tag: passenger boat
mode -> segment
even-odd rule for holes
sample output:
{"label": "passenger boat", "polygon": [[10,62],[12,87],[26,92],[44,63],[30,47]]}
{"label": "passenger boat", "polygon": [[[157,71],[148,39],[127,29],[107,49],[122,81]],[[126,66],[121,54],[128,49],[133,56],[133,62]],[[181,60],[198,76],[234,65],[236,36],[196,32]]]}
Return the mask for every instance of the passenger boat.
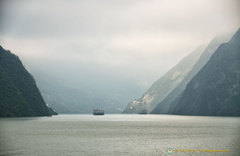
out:
{"label": "passenger boat", "polygon": [[94,109],[93,110],[93,115],[104,115],[104,111],[105,110],[96,108]]}

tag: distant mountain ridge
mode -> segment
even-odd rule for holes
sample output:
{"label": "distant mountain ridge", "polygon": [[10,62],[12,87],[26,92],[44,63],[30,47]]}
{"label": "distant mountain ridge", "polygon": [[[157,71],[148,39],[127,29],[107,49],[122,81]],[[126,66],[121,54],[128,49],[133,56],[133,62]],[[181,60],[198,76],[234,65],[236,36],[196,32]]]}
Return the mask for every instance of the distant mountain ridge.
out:
{"label": "distant mountain ridge", "polygon": [[39,116],[49,116],[57,113],[52,110],[52,109],[47,107],[37,87],[34,79],[30,73],[25,69],[22,63],[18,57],[10,52],[4,49],[0,45],[0,117],[16,117]]}
{"label": "distant mountain ridge", "polygon": [[194,76],[192,80],[188,83],[186,88],[175,105],[176,105],[171,114],[182,115],[196,115],[219,116],[240,116],[240,52],[240,28],[228,43],[221,44],[204,67]]}
{"label": "distant mountain ridge", "polygon": [[223,35],[225,36],[220,36],[216,37],[211,41],[198,60],[191,70],[180,84],[174,89],[155,107],[151,113],[154,114],[166,114],[171,113],[172,109],[174,108],[177,101],[177,99],[182,93],[186,87],[186,86],[189,82],[201,69],[208,61],[217,48],[223,43],[229,40],[229,35]]}
{"label": "distant mountain ridge", "polygon": [[202,53],[204,49],[203,45],[202,47],[199,47],[194,51],[188,55],[183,59],[175,66],[152,85],[143,95],[143,96],[130,102],[127,107],[124,111],[123,113],[137,113],[142,110],[145,109],[149,112],[151,112],[155,107],[158,104],[174,89],[180,84],[191,70],[193,66],[196,62]]}
{"label": "distant mountain ridge", "polygon": [[[37,67],[33,65],[29,69],[34,76],[37,81],[37,85],[39,88],[46,103],[59,113],[66,114],[87,114],[92,113],[94,108],[101,108],[105,110],[105,113],[121,113],[126,106],[127,101],[133,97],[135,97],[136,93],[140,92],[141,87],[133,87],[136,85],[132,85],[133,81],[127,81],[122,84],[123,88],[113,86],[114,90],[101,84],[101,86],[96,84],[88,84],[84,83],[84,79],[81,83],[81,76],[77,77],[80,81],[75,81],[70,79],[66,79],[60,75],[56,74],[49,73],[48,71],[41,71],[42,67]],[[129,87],[127,91],[124,90]],[[137,90],[137,92],[133,91]]]}

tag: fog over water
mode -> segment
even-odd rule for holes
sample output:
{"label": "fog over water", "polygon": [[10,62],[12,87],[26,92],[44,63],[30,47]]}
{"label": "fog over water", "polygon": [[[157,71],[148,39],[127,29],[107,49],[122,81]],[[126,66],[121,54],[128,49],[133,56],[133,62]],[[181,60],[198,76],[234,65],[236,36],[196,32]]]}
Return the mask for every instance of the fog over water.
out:
{"label": "fog over water", "polygon": [[[223,155],[239,155],[240,133],[239,135],[240,117],[226,117],[159,115],[142,115],[110,114],[123,112],[128,102],[140,96],[158,79],[182,59],[200,46],[208,44],[216,35],[233,34],[240,26],[240,0],[90,0],[4,0],[0,0],[0,44],[4,49],[8,49],[19,57],[28,71],[32,74],[41,88],[46,90],[41,94],[46,98],[51,97],[53,104],[48,106],[53,106],[62,112],[58,116],[46,117],[0,118],[0,155],[9,156],[22,156],[49,155],[53,156],[70,155],[108,155],[112,156],[119,155],[168,155],[167,149],[171,147],[176,155],[177,150],[196,150],[191,152],[187,151],[178,151],[177,155]],[[105,110],[105,116],[96,116],[89,114],[100,102]],[[84,115],[65,115],[61,114],[66,113],[84,113]],[[227,150],[220,152],[209,152],[200,150]]]}
{"label": "fog over water", "polygon": [[62,80],[68,85],[85,85],[91,88],[96,88],[110,92],[115,92],[115,90],[134,90],[137,92],[133,96],[139,96],[155,81],[172,67],[178,63],[182,58],[203,44],[208,44],[211,39],[218,34],[231,33],[236,31],[240,24],[239,1],[235,0],[184,0],[178,1],[160,0],[135,0],[125,1],[115,0],[84,0],[78,1],[74,0],[70,1],[25,0],[21,1],[15,0],[1,0],[0,23],[0,44],[6,49],[8,49],[19,56],[28,70],[32,73],[42,73],[42,75],[49,75]]}

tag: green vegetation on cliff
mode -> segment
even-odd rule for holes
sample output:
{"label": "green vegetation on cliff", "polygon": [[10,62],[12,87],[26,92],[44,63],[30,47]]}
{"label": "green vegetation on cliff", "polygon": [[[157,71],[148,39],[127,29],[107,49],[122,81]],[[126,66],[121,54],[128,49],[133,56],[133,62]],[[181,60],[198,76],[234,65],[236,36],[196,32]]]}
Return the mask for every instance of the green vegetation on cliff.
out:
{"label": "green vegetation on cliff", "polygon": [[23,117],[30,116],[48,116],[56,114],[53,110],[47,107],[37,87],[34,79],[30,73],[25,69],[22,63],[17,56],[8,51],[4,49],[0,46],[0,117],[20,117],[25,116]]}

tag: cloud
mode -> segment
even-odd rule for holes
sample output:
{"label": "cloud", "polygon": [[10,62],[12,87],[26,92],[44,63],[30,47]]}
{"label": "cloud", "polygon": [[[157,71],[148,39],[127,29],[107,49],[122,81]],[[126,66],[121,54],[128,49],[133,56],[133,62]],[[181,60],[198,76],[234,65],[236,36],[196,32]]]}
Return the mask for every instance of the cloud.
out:
{"label": "cloud", "polygon": [[122,71],[127,78],[130,75],[136,79],[142,78],[142,81],[147,81],[150,83],[158,78],[173,66],[177,64],[179,60],[203,43],[207,43],[217,34],[236,30],[240,25],[239,2],[236,0],[180,0],[147,0],[95,0],[49,1],[25,0],[21,1],[15,0],[3,0],[1,3],[0,30],[0,42],[5,48],[10,49],[22,58],[29,66],[35,63],[41,64],[43,61],[46,66],[52,66],[53,62],[58,67],[63,61],[65,66],[69,66],[75,70],[83,70],[78,73],[86,71],[95,72],[99,71],[112,73],[112,75],[116,75],[117,71]]}

